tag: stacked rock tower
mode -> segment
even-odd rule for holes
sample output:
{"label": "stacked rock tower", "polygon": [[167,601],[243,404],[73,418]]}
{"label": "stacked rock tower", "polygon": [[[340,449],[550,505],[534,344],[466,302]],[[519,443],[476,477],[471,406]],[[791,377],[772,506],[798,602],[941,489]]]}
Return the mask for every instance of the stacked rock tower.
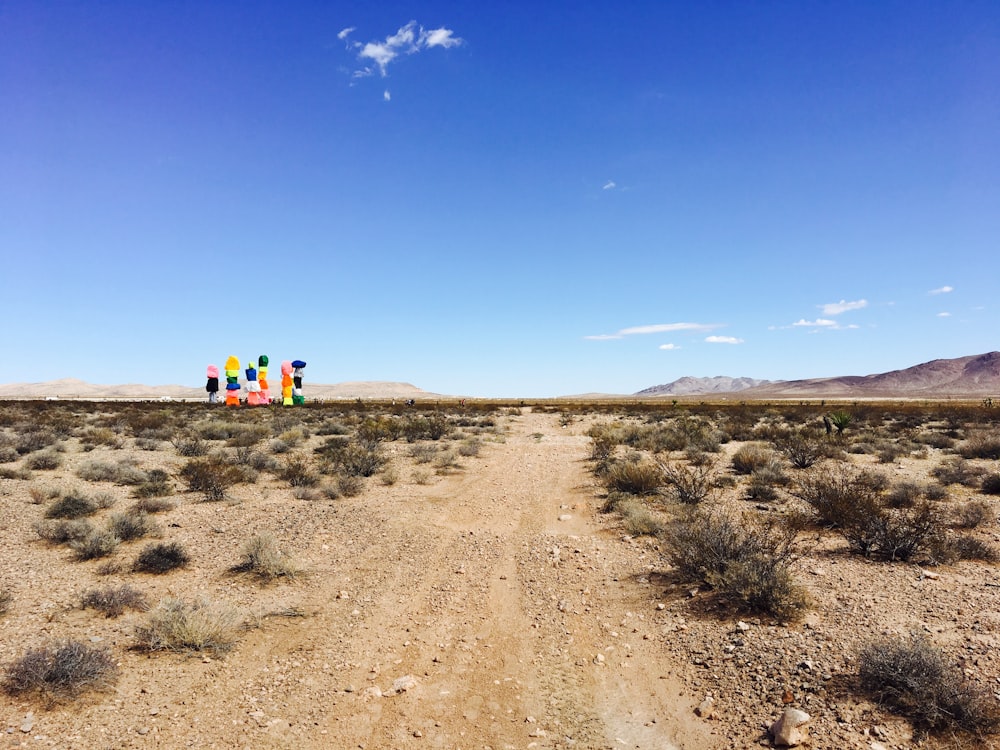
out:
{"label": "stacked rock tower", "polygon": [[271,400],[267,378],[268,366],[269,360],[267,355],[260,355],[258,359],[257,377],[260,390],[259,399],[259,403],[263,405],[271,404]]}
{"label": "stacked rock tower", "polygon": [[252,359],[250,359],[247,364],[245,371],[247,394],[247,405],[259,405],[260,401],[260,386],[257,377],[257,370]]}
{"label": "stacked rock tower", "polygon": [[295,360],[291,362],[293,369],[293,385],[292,394],[293,404],[298,405],[304,404],[305,402],[302,386],[303,371],[307,363],[301,360]]}
{"label": "stacked rock tower", "polygon": [[293,404],[293,382],[292,373],[293,369],[291,361],[282,361],[281,366],[282,379],[281,382],[282,404],[286,406]]}
{"label": "stacked rock tower", "polygon": [[217,403],[217,395],[219,388],[219,371],[217,366],[213,364],[207,366],[207,375],[206,390],[209,395],[209,403]]}
{"label": "stacked rock tower", "polygon": [[238,358],[234,356],[230,356],[226,361],[225,368],[225,373],[227,382],[226,389],[226,397],[225,402],[227,406],[239,406],[240,402],[239,397],[240,386],[238,382],[240,364]]}

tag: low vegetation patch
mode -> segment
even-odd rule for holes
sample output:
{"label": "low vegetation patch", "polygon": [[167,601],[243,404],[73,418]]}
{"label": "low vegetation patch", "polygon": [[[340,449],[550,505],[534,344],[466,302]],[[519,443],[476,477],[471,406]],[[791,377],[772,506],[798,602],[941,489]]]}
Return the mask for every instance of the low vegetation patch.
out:
{"label": "low vegetation patch", "polygon": [[83,595],[81,605],[85,608],[95,609],[103,613],[108,618],[118,617],[128,609],[143,611],[148,610],[148,603],[145,596],[142,592],[128,584],[123,584],[119,586],[109,586],[99,589],[90,590]]}
{"label": "low vegetation patch", "polygon": [[235,573],[250,573],[263,581],[272,581],[278,578],[293,578],[299,573],[299,569],[289,557],[280,550],[275,537],[267,532],[253,537],[244,545],[240,562],[231,569]]}
{"label": "low vegetation patch", "polygon": [[192,650],[221,654],[229,651],[237,643],[241,619],[236,611],[230,606],[213,604],[205,599],[192,602],[169,598],[162,601],[149,615],[147,621],[136,629],[135,640],[137,649],[149,651],[163,650],[178,651]]}
{"label": "low vegetation patch", "polygon": [[3,688],[10,695],[38,694],[49,702],[55,702],[74,699],[86,691],[107,689],[115,683],[119,672],[116,661],[107,649],[95,648],[75,640],[59,640],[29,650],[7,667]]}
{"label": "low vegetation patch", "polygon": [[132,566],[134,572],[161,574],[186,566],[190,561],[190,557],[180,544],[174,543],[156,543],[147,545],[137,556]]}

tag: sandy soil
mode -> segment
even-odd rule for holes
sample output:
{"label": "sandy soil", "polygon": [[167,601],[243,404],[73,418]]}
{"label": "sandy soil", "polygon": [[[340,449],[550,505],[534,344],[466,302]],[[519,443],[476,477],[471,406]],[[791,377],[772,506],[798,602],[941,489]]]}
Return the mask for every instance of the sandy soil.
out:
{"label": "sandy soil", "polygon": [[[587,419],[562,427],[558,415],[526,413],[504,420],[505,432],[451,473],[416,484],[404,444],[394,446],[401,479],[389,487],[372,478],[360,497],[300,501],[285,484],[269,477],[231,491],[237,502],[205,503],[181,494],[179,507],[160,516],[164,539],[182,543],[194,558],[189,568],[164,575],[98,574],[102,561],[76,562],[66,548],[45,545],[31,529],[43,514],[27,489],[62,485],[78,463],[100,456],[116,460],[129,451],[72,452],[58,472],[37,472],[31,481],[0,479],[4,542],[0,547],[0,578],[15,594],[10,613],[0,619],[0,661],[5,664],[45,638],[72,637],[112,648],[122,670],[113,690],[49,708],[32,699],[0,695],[0,747],[160,748],[659,748],[743,748],[767,743],[764,729],[789,703],[811,713],[813,748],[906,748],[913,741],[906,722],[879,711],[850,691],[851,650],[864,635],[919,628],[962,650],[969,673],[983,682],[997,678],[996,639],[1000,624],[993,568],[967,563],[928,577],[914,565],[873,564],[850,556],[834,539],[817,542],[797,569],[815,604],[803,622],[790,626],[749,618],[670,580],[654,540],[626,536],[613,515],[600,514],[601,492],[590,471]],[[153,603],[166,596],[202,596],[239,606],[252,626],[224,657],[132,651],[140,613],[109,619],[79,606],[84,590],[126,581],[144,590]],[[266,585],[229,573],[247,537],[271,531],[306,572],[294,581]],[[184,461],[169,451],[133,451],[143,466],[175,469]],[[128,504],[128,488],[105,485],[123,508]],[[116,557],[129,562],[142,541],[123,545]],[[715,701],[710,716],[698,717],[694,709],[709,696]]]}

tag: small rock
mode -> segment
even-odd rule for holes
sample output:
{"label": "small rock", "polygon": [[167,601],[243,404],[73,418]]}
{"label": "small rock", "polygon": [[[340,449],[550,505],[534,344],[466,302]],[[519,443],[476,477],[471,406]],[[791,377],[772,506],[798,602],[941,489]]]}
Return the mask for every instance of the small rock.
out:
{"label": "small rock", "polygon": [[812,718],[803,711],[790,707],[785,709],[782,715],[769,727],[769,732],[773,738],[775,746],[793,747],[801,744],[808,734],[808,723]]}
{"label": "small rock", "polygon": [[941,577],[938,573],[931,571],[925,570],[921,570],[921,578],[927,578],[931,580],[937,580]]}
{"label": "small rock", "polygon": [[29,733],[33,730],[35,719],[32,711],[27,713],[20,726],[20,731],[24,733]]}
{"label": "small rock", "polygon": [[743,621],[738,621],[736,625],[737,630],[744,632],[748,631],[752,628],[749,624]]}
{"label": "small rock", "polygon": [[707,696],[695,709],[695,714],[702,718],[709,719],[714,716],[714,700],[711,696]]}
{"label": "small rock", "polygon": [[572,515],[568,514],[561,514],[558,518],[559,521],[568,521],[572,519]]}
{"label": "small rock", "polygon": [[416,687],[417,681],[415,677],[411,675],[406,675],[396,679],[393,684],[391,691],[392,694],[398,694],[409,691]]}

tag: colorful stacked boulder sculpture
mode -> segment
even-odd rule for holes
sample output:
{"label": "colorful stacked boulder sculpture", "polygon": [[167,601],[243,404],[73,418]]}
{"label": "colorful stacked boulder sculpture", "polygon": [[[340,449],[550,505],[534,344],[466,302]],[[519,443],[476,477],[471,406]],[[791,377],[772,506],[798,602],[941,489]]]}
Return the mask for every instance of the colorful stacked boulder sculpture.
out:
{"label": "colorful stacked boulder sculpture", "polygon": [[240,402],[239,398],[240,386],[238,381],[240,364],[238,358],[231,356],[226,360],[225,369],[225,373],[227,381],[225,402],[227,406],[239,406]]}
{"label": "colorful stacked boulder sculpture", "polygon": [[247,405],[260,405],[260,385],[257,379],[257,370],[251,358],[245,370],[247,394]]}
{"label": "colorful stacked boulder sculpture", "polygon": [[217,403],[217,395],[219,388],[219,373],[217,365],[212,364],[207,367],[207,377],[206,390],[209,395],[209,403]]}
{"label": "colorful stacked boulder sculpture", "polygon": [[268,366],[269,360],[267,355],[260,355],[258,361],[257,376],[260,390],[259,403],[263,405],[271,404],[271,400],[267,378]]}
{"label": "colorful stacked boulder sculpture", "polygon": [[295,360],[291,362],[293,369],[293,391],[292,389],[293,404],[300,405],[305,403],[302,387],[302,371],[306,366],[306,362],[301,360]]}
{"label": "colorful stacked boulder sculpture", "polygon": [[282,404],[286,406],[293,404],[293,380],[292,375],[293,369],[291,361],[282,361],[281,365],[282,381],[281,379],[282,391]]}

